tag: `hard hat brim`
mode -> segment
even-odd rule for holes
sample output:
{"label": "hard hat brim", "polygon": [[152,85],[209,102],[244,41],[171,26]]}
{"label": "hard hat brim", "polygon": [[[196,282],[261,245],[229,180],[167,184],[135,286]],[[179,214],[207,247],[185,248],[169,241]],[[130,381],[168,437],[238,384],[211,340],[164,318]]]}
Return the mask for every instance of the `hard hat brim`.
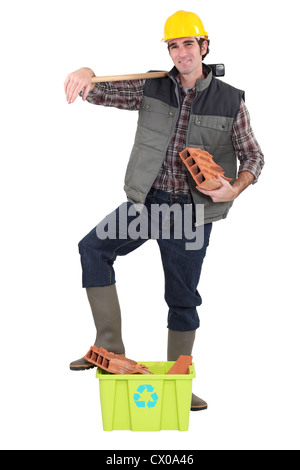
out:
{"label": "hard hat brim", "polygon": [[170,41],[174,39],[186,37],[194,37],[198,39],[204,39],[208,40],[208,36],[206,35],[204,36],[186,36],[170,38],[166,39],[167,38],[163,38],[161,41],[162,42],[168,43]]}

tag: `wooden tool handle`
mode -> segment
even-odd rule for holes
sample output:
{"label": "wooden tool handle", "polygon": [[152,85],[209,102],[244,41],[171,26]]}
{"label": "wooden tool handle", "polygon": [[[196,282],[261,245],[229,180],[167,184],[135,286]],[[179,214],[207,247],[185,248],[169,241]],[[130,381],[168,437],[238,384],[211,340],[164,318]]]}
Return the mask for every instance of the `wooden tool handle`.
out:
{"label": "wooden tool handle", "polygon": [[162,78],[167,76],[169,72],[149,72],[147,73],[134,74],[122,75],[105,76],[101,77],[93,77],[91,81],[93,83],[101,82],[122,81],[131,80],[157,78]]}

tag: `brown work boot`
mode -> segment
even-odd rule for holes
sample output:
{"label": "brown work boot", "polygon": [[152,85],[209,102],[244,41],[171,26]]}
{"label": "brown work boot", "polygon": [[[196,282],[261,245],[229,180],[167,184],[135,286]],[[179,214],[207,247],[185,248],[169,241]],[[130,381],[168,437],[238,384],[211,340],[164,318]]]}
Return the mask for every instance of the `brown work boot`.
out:
{"label": "brown work boot", "polygon": [[95,367],[96,366],[89,362],[88,362],[84,357],[80,359],[72,362],[70,365],[70,369],[73,371],[81,371],[91,369]]}
{"label": "brown work boot", "polygon": [[193,394],[192,393],[191,410],[191,411],[195,411],[206,410],[208,406],[206,402],[200,398]]}

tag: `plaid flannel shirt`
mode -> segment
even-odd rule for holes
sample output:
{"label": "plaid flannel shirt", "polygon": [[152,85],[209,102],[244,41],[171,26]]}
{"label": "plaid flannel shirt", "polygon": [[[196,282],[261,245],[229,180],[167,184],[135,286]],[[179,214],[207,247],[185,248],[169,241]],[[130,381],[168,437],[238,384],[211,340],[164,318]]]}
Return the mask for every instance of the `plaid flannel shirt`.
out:
{"label": "plaid flannel shirt", "polygon": [[[179,82],[181,95],[181,112],[173,135],[166,153],[166,157],[153,185],[157,189],[173,193],[190,193],[187,172],[178,154],[186,147],[186,139],[189,121],[191,105],[196,93],[196,88],[185,90]],[[239,112],[234,122],[232,130],[232,140],[233,146],[236,156],[240,163],[238,172],[247,171],[254,175],[254,179],[253,184],[256,183],[264,165],[264,156],[252,130],[249,113],[243,100],[242,100]],[[127,81],[96,83],[94,89],[90,91],[87,97],[87,101],[93,104],[128,110],[139,110],[143,96],[144,80],[136,80],[132,81]]]}

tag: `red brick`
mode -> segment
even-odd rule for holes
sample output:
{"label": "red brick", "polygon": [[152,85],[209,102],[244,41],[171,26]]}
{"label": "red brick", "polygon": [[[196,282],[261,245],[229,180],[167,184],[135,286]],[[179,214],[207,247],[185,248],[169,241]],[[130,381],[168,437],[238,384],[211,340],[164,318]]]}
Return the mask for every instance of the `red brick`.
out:
{"label": "red brick", "polygon": [[181,355],[179,357],[175,363],[168,372],[167,375],[170,374],[188,374],[189,372],[189,366],[193,364],[192,363],[193,356]]}
{"label": "red brick", "polygon": [[183,162],[187,168],[197,185],[202,189],[208,190],[212,190],[217,189],[221,187],[221,183],[217,176],[218,174],[222,177],[229,182],[233,179],[225,177],[225,173],[221,166],[217,165],[213,160],[213,156],[206,151],[196,148],[189,148],[187,147],[181,152],[179,154]]}

